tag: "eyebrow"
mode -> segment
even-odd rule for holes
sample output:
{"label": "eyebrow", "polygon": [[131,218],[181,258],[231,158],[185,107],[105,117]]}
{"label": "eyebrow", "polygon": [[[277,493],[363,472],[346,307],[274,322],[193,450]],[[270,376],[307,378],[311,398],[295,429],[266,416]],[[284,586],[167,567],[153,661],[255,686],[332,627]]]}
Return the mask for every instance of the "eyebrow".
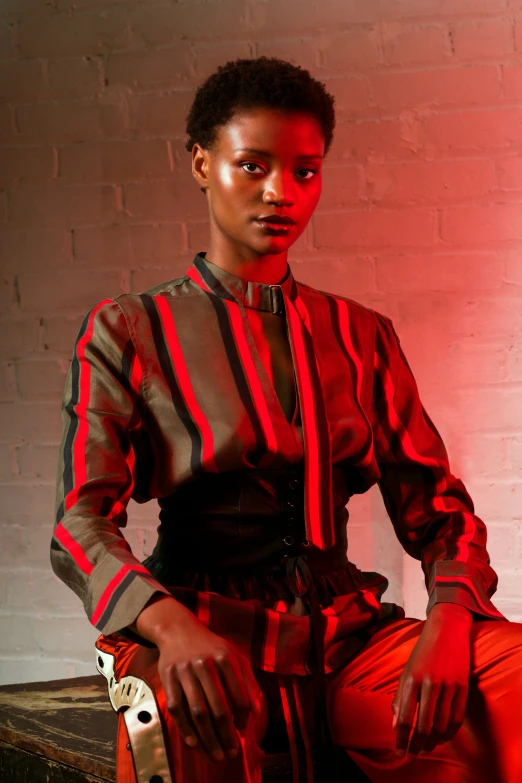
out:
{"label": "eyebrow", "polygon": [[[234,151],[237,152],[249,152],[255,154],[261,155],[267,157],[271,157],[270,153],[265,151],[252,148],[240,148]],[[303,154],[296,157],[299,159],[322,159],[323,156],[316,154]]]}

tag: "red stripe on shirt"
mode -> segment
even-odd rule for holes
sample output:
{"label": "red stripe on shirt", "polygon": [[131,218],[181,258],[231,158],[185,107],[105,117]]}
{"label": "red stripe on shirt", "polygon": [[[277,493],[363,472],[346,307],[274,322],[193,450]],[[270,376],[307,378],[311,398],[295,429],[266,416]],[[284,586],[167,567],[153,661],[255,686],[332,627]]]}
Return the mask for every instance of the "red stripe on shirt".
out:
{"label": "red stripe on shirt", "polygon": [[294,729],[292,721],[289,703],[283,678],[280,675],[279,679],[279,683],[281,702],[287,730],[289,741],[292,764],[292,783],[299,783],[299,768],[297,748]]}
{"label": "red stripe on shirt", "polygon": [[210,595],[208,592],[198,591],[197,595],[198,599],[197,609],[196,616],[205,626],[210,627]]}
{"label": "red stripe on shirt", "polygon": [[150,572],[143,566],[131,566],[124,564],[109,582],[106,587],[93,612],[91,619],[91,624],[96,625],[107,605],[108,604],[113,593],[129,571],[133,571],[150,576]]}
{"label": "red stripe on shirt", "polygon": [[171,308],[166,298],[162,296],[154,296],[154,300],[162,322],[164,332],[181,393],[188,411],[201,436],[202,446],[201,462],[204,467],[211,472],[216,472],[214,438],[211,427],[196,398],[177,332]]}
{"label": "red stripe on shirt", "polygon": [[[394,385],[388,368],[380,355],[376,353],[375,358],[375,367],[380,373],[385,394],[389,426],[398,436],[404,453],[407,459],[424,465],[432,469],[435,479],[435,496],[429,500],[434,510],[445,513],[453,512],[455,509],[448,508],[443,494],[447,488],[446,476],[439,461],[429,457],[425,457],[418,453],[414,446],[410,435],[399,418],[393,402],[395,393]],[[463,512],[462,517],[464,524],[464,529],[459,535],[455,543],[458,549],[458,559],[463,562],[469,561],[469,550],[468,543],[473,540],[476,532],[476,526],[471,515]]]}
{"label": "red stripe on shirt", "polygon": [[88,559],[83,549],[79,544],[63,526],[61,522],[55,527],[54,536],[67,551],[73,559],[76,564],[85,575],[90,575],[94,567],[94,566]]}
{"label": "red stripe on shirt", "polygon": [[264,394],[261,385],[245,335],[244,325],[239,307],[236,303],[223,300],[228,312],[230,324],[241,362],[252,396],[254,403],[266,440],[266,453],[259,461],[260,468],[272,461],[273,457],[278,451],[278,444]]}
{"label": "red stripe on shirt", "polygon": [[307,783],[313,783],[314,776],[313,765],[313,761],[309,736],[307,731],[306,724],[299,686],[294,677],[292,683],[297,712],[301,733],[305,748]]}
{"label": "red stripe on shirt", "polygon": [[269,671],[274,671],[276,663],[276,654],[280,617],[280,613],[267,609],[267,626],[264,647],[262,652],[263,668]]}
{"label": "red stripe on shirt", "polygon": [[207,284],[199,273],[195,267],[191,267],[187,272],[187,276],[193,280],[197,285],[203,289],[208,292],[213,293],[211,288]]}
{"label": "red stripe on shirt", "polygon": [[[361,360],[354,348],[351,336],[349,318],[349,312],[348,303],[336,299],[339,327],[344,346],[352,361],[356,370],[356,396],[359,406],[360,411],[364,415],[362,403],[362,393],[363,369]],[[365,456],[357,461],[357,467],[365,467],[370,464],[372,457],[371,441]]]}
{"label": "red stripe on shirt", "polygon": [[130,381],[131,387],[137,396],[139,395],[142,381],[143,373],[143,369],[139,358],[137,352],[135,352],[132,360],[130,372]]}
{"label": "red stripe on shirt", "polygon": [[325,614],[326,620],[324,635],[324,647],[325,651],[334,638],[338,625],[339,619],[332,607],[326,607],[322,609],[323,616]]}
{"label": "red stripe on shirt", "polygon": [[388,368],[380,355],[376,353],[375,358],[375,368],[379,371],[385,393],[388,418],[388,423],[391,428],[398,436],[405,456],[411,461],[416,461],[433,469],[438,477],[436,488],[437,493],[445,492],[447,486],[446,479],[439,463],[436,459],[420,455],[416,450],[412,442],[409,434],[399,417],[394,405],[395,388]]}
{"label": "red stripe on shirt", "polygon": [[80,489],[87,481],[86,444],[89,433],[87,414],[90,396],[91,374],[90,365],[85,356],[85,349],[92,336],[94,329],[94,320],[97,313],[105,304],[111,302],[111,299],[104,299],[93,308],[84,335],[79,339],[76,349],[76,353],[80,369],[79,374],[79,389],[78,400],[75,410],[78,423],[78,427],[72,451],[73,455],[74,486],[64,499],[64,509],[67,511],[77,503]]}

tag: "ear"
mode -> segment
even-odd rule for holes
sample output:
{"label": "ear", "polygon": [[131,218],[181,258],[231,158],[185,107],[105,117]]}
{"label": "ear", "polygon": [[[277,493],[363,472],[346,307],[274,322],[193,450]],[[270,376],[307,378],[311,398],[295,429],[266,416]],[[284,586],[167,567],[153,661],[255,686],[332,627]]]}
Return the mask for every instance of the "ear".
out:
{"label": "ear", "polygon": [[200,187],[201,191],[205,193],[208,188],[208,153],[198,143],[194,143],[192,150],[192,174]]}

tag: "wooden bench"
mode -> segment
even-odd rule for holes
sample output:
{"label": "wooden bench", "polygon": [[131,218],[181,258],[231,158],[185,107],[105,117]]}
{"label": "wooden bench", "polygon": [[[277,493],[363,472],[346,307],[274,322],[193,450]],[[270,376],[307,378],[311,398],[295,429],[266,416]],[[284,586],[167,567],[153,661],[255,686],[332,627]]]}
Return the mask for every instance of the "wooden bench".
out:
{"label": "wooden bench", "polygon": [[[105,679],[100,675],[69,679],[0,687],[0,783],[106,783],[115,781],[115,745],[117,716],[110,706]],[[272,752],[265,747],[266,754],[263,764],[263,783],[292,783],[290,753]],[[336,759],[338,771],[336,777],[344,783],[361,783],[368,780],[340,750]],[[314,764],[318,783],[323,780],[320,753],[315,753]],[[331,779],[323,783],[335,783]]]}

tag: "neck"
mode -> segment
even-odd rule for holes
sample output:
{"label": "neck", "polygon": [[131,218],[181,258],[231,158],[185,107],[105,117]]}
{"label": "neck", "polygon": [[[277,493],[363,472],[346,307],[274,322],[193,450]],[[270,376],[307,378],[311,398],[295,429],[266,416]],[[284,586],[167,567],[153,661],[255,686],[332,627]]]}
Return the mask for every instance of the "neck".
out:
{"label": "neck", "polygon": [[287,250],[283,253],[251,257],[247,254],[244,258],[235,253],[218,248],[211,242],[205,254],[205,258],[212,263],[230,273],[248,282],[256,282],[268,284],[276,284],[285,277],[287,266]]}

